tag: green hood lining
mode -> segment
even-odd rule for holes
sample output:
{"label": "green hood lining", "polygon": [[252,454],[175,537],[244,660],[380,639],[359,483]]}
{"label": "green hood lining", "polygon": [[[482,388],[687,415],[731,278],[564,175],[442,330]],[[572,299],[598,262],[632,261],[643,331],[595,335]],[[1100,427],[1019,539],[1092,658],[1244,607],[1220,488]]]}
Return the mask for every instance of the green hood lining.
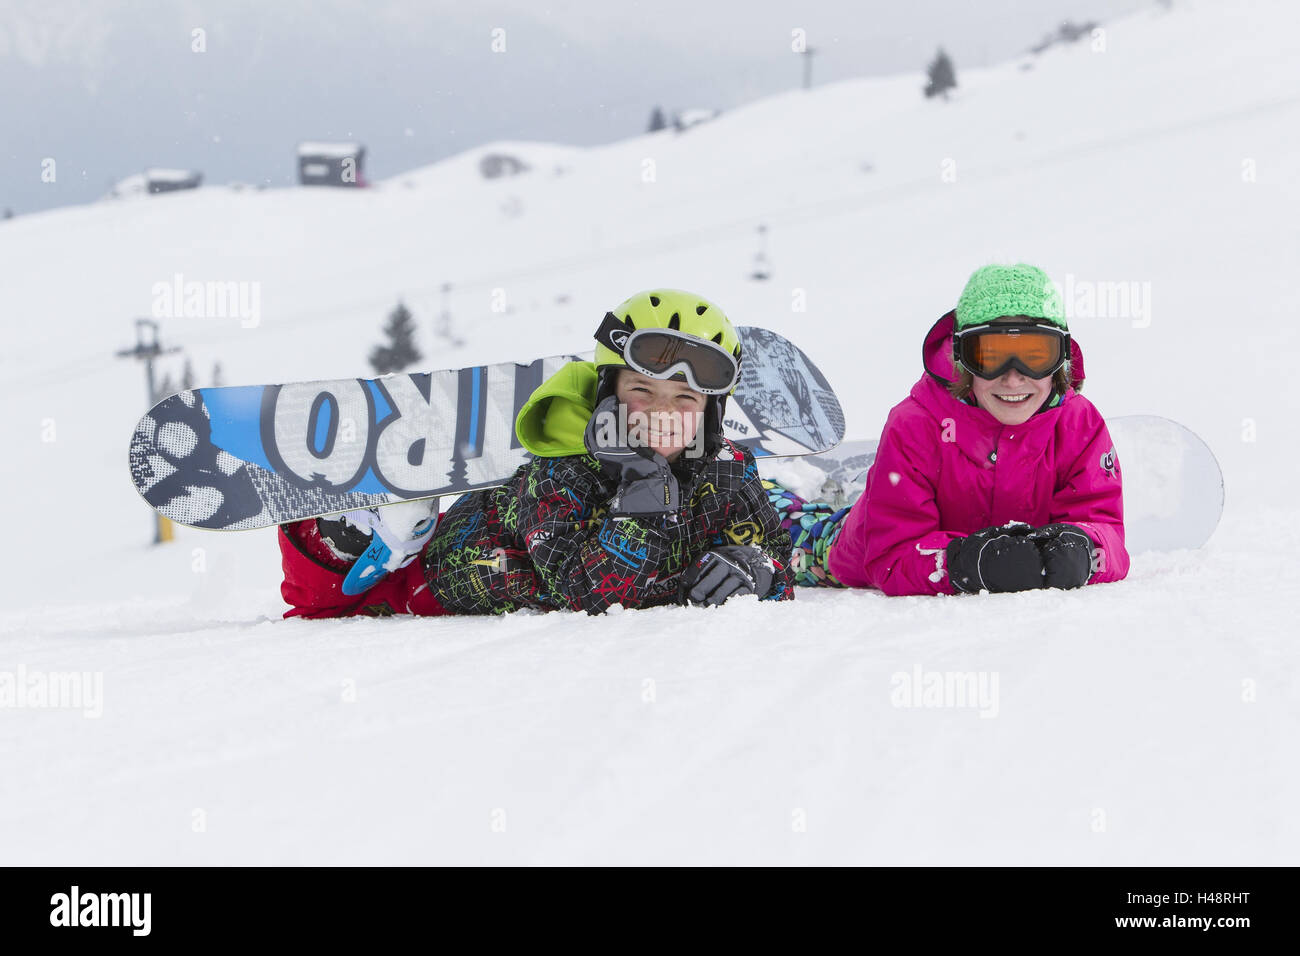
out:
{"label": "green hood lining", "polygon": [[594,410],[597,390],[597,370],[594,362],[571,362],[563,367],[536,389],[521,409],[515,423],[516,433],[522,445],[531,453],[540,457],[560,457],[587,453],[584,441],[585,430]]}

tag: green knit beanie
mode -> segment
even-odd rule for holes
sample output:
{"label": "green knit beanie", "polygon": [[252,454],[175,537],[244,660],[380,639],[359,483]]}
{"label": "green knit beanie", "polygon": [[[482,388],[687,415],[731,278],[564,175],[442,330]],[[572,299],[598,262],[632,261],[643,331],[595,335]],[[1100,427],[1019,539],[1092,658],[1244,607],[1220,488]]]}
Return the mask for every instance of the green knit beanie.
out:
{"label": "green knit beanie", "polygon": [[994,264],[982,267],[973,273],[960,296],[956,311],[956,327],[958,331],[990,322],[1001,317],[1022,315],[1045,320],[1064,330],[1068,328],[1058,288],[1041,269],[1027,264],[1007,265]]}

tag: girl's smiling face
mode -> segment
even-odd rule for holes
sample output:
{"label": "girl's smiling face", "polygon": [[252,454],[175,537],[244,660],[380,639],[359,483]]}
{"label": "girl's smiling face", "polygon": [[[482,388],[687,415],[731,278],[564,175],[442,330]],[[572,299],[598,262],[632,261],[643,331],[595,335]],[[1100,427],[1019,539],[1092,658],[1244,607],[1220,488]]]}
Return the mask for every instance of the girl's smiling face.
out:
{"label": "girl's smiling face", "polygon": [[693,441],[701,425],[707,401],[706,396],[693,390],[684,382],[653,379],[628,369],[621,369],[616,387],[617,399],[627,407],[629,439],[631,443],[649,447],[670,461],[676,460]]}
{"label": "girl's smiling face", "polygon": [[972,390],[976,403],[995,417],[1003,425],[1022,425],[1031,418],[1048,398],[1052,384],[1052,376],[1039,379],[1029,378],[1013,368],[995,380],[986,380],[974,375],[972,379]]}

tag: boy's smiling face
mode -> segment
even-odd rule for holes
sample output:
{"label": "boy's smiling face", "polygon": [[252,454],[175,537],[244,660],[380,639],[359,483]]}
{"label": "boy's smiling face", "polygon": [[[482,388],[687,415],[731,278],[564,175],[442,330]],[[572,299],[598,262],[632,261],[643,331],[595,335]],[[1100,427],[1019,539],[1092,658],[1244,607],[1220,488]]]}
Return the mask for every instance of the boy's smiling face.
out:
{"label": "boy's smiling face", "polygon": [[706,396],[691,389],[685,382],[653,379],[629,369],[620,369],[616,389],[617,399],[627,407],[629,439],[631,444],[650,447],[669,461],[675,461],[694,441],[700,427],[707,402]]}

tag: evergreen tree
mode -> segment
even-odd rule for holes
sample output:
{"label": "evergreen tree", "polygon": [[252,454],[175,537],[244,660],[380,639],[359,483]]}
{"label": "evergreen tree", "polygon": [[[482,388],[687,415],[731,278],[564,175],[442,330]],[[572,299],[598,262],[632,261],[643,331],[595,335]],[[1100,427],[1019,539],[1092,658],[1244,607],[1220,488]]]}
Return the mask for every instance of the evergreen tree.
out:
{"label": "evergreen tree", "polygon": [[387,338],[388,342],[375,347],[370,354],[369,361],[376,373],[380,375],[400,371],[423,357],[414,344],[415,327],[411,313],[401,301],[389,315],[387,323],[383,330]]}
{"label": "evergreen tree", "polygon": [[195,384],[195,379],[191,360],[187,357],[184,362],[181,379],[181,390],[189,390],[194,388]]}
{"label": "evergreen tree", "polygon": [[652,133],[660,130],[666,128],[667,123],[662,110],[658,105],[653,110],[649,123],[648,132]]}
{"label": "evergreen tree", "polygon": [[927,68],[928,82],[923,92],[927,98],[942,94],[947,99],[948,90],[957,86],[954,67],[950,59],[940,47],[935,58]]}

